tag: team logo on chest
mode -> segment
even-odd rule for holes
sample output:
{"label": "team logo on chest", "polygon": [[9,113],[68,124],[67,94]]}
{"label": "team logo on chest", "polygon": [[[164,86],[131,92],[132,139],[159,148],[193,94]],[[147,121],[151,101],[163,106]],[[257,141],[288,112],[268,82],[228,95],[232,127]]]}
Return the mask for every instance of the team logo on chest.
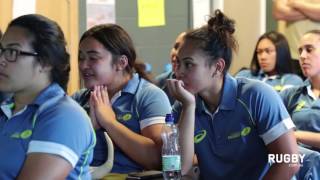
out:
{"label": "team logo on chest", "polygon": [[228,136],[228,140],[234,139],[247,136],[249,133],[250,135],[251,129],[250,127],[246,127],[241,130],[242,131],[232,133],[229,135]]}
{"label": "team logo on chest", "polygon": [[206,130],[201,130],[199,131],[198,131],[194,137],[194,143],[197,144],[201,142],[206,136],[207,134]]}
{"label": "team logo on chest", "polygon": [[28,130],[25,130],[20,133],[21,132],[16,132],[11,135],[10,137],[12,138],[25,139],[29,138],[32,134],[32,131],[30,129],[26,129]]}
{"label": "team logo on chest", "polygon": [[125,113],[127,114],[123,114],[117,115],[117,119],[120,120],[127,121],[131,120],[132,116],[130,113]]}

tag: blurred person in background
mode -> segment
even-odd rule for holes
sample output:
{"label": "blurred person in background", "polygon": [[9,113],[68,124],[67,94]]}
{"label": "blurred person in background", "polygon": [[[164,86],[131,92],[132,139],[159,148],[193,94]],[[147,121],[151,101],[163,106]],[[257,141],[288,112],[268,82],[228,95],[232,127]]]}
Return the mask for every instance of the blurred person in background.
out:
{"label": "blurred person in background", "polygon": [[249,69],[242,70],[235,75],[235,77],[242,77],[259,80],[264,82],[272,86],[275,91],[280,92],[286,89],[303,83],[302,79],[297,75],[292,73],[292,61],[289,48],[288,43],[286,39],[282,34],[275,31],[270,31],[260,36],[257,42],[253,55]]}

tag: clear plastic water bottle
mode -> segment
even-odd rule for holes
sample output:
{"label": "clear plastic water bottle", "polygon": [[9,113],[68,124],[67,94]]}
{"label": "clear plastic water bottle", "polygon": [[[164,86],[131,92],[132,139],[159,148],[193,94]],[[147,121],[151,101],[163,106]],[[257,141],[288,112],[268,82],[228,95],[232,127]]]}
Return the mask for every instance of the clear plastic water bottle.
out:
{"label": "clear plastic water bottle", "polygon": [[174,123],[174,119],[172,115],[173,114],[167,114],[166,117],[166,124],[163,126],[161,135],[163,143],[162,150],[162,166],[163,176],[165,180],[180,180],[181,178],[181,157],[179,143],[179,134],[177,126]]}

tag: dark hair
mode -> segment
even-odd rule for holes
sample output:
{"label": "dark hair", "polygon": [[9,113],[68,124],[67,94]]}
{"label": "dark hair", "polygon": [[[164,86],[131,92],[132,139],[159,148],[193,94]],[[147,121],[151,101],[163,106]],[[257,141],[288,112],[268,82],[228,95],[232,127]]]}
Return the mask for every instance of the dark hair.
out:
{"label": "dark hair", "polygon": [[216,59],[221,58],[225,60],[225,65],[224,74],[228,70],[231,64],[232,58],[232,51],[237,49],[238,45],[236,40],[233,35],[235,31],[235,24],[234,20],[230,19],[226,16],[219,10],[214,11],[214,16],[210,17],[208,23],[200,28],[190,31],[185,35],[185,39],[190,39],[198,41],[198,46],[210,57],[209,62],[210,67]]}
{"label": "dark hair", "polygon": [[134,47],[133,42],[129,35],[121,26],[114,24],[102,24],[93,27],[87,31],[83,34],[80,40],[80,44],[85,38],[90,37],[92,37],[101,43],[107,50],[111,52],[113,59],[113,64],[117,62],[118,57],[124,55],[127,57],[128,61],[128,66],[124,69],[127,73],[131,74],[135,71],[142,77],[147,80],[151,81],[151,78],[145,73],[144,69],[139,66],[136,62],[137,57],[136,56],[136,52]]}
{"label": "dark hair", "polygon": [[33,36],[31,44],[34,49],[38,54],[37,58],[40,64],[44,65],[48,65],[52,67],[51,73],[50,77],[52,81],[57,83],[65,90],[67,90],[67,84],[69,79],[70,65],[70,58],[69,54],[66,49],[66,43],[63,32],[59,26],[56,22],[48,18],[41,15],[35,14],[30,14],[21,16],[11,21],[8,27],[16,26],[21,27],[28,30]]}
{"label": "dark hair", "polygon": [[0,40],[2,36],[2,31],[0,29]]}
{"label": "dark hair", "polygon": [[257,52],[256,50],[261,40],[266,39],[270,40],[274,45],[276,49],[276,62],[275,69],[278,74],[292,73],[292,65],[291,60],[292,60],[288,43],[285,37],[285,36],[278,32],[274,31],[270,31],[270,32],[265,33],[261,36],[259,38],[256,44],[255,48],[251,62],[250,69],[252,74],[256,76],[259,72],[261,68],[258,62]]}

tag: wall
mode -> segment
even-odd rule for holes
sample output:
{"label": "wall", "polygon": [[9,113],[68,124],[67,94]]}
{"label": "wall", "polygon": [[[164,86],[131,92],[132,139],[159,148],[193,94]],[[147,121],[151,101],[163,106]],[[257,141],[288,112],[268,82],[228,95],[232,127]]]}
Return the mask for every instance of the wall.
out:
{"label": "wall", "polygon": [[272,7],[273,1],[267,0],[266,15],[267,17],[266,32],[273,30],[277,30],[278,29],[278,25],[277,21],[273,18],[272,13]]}
{"label": "wall", "polygon": [[264,0],[246,0],[245,2],[237,0],[224,0],[224,12],[230,17],[236,21],[236,30],[235,35],[237,39],[239,44],[239,48],[238,53],[235,54],[233,60],[230,70],[230,73],[233,74],[238,71],[242,67],[249,67],[256,42],[258,38],[261,34],[265,32],[265,11]]}
{"label": "wall", "polygon": [[164,26],[141,28],[137,26],[138,22],[137,9],[137,0],[116,0],[116,23],[124,27],[131,36],[135,44],[136,49],[140,58],[144,61],[152,64],[153,68],[153,74],[160,74],[163,70],[164,64],[169,63],[169,53],[175,39],[177,35],[181,32],[186,30],[191,27],[189,19],[190,19],[190,4],[189,0],[165,0],[165,5],[166,25]]}
{"label": "wall", "polygon": [[[38,0],[37,3],[36,12],[40,14],[44,15],[58,22],[62,29],[64,33],[65,37],[67,41],[67,47],[70,54],[70,64],[71,68],[70,73],[70,77],[68,85],[68,93],[71,94],[75,92],[75,91],[79,89],[79,82],[78,59],[78,44],[79,34],[78,11],[78,0],[60,0],[48,1]],[[56,10],[59,9],[59,11]]]}
{"label": "wall", "polygon": [[[68,48],[70,55],[70,61],[71,67],[70,78],[68,86],[68,93],[71,94],[75,91],[79,89],[78,61],[77,58],[78,51],[79,27],[78,22],[79,24],[78,17],[78,0],[56,0],[52,1],[42,0],[38,0],[36,3],[36,13],[44,15],[56,21],[61,27],[64,33],[65,37],[67,41]],[[11,22],[13,9],[12,8],[13,0],[0,0],[0,27],[3,32],[10,21]]]}
{"label": "wall", "polygon": [[12,11],[13,13],[12,9],[13,3],[12,1],[4,0],[0,0],[0,28],[2,32],[4,32],[6,28],[8,23],[12,18]]}

